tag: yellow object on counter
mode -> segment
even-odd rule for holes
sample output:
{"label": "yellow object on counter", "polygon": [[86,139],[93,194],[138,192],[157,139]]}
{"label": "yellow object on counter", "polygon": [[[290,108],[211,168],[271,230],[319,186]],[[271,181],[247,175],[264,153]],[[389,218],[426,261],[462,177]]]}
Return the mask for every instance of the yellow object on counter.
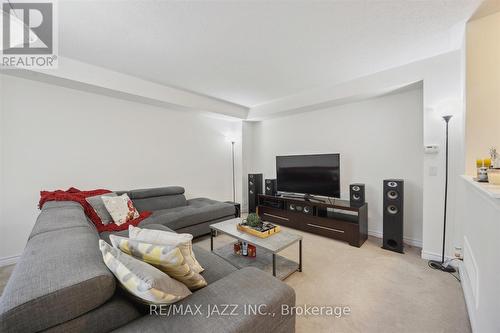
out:
{"label": "yellow object on counter", "polygon": [[481,159],[476,159],[476,167],[479,168],[483,167],[483,160]]}
{"label": "yellow object on counter", "polygon": [[491,164],[491,159],[489,158],[485,159],[484,158],[483,163],[484,167],[489,168],[490,168]]}

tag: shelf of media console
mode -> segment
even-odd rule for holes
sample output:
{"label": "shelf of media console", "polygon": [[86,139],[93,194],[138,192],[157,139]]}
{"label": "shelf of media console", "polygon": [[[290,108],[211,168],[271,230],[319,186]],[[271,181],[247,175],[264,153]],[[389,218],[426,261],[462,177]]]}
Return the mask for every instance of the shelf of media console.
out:
{"label": "shelf of media console", "polygon": [[320,201],[301,198],[282,196],[276,196],[260,194],[258,197],[258,208],[259,216],[264,220],[283,225],[284,226],[319,234],[328,237],[347,241],[352,245],[360,247],[367,237],[367,221],[368,203],[353,205],[349,201],[337,199],[331,199]]}
{"label": "shelf of media console", "polygon": [[[258,197],[258,202],[260,206],[263,206],[280,209],[289,210],[289,204],[297,205],[302,207],[306,206],[313,207],[313,210],[310,215],[324,217],[328,217],[329,214],[343,214],[352,217],[357,217],[360,210],[368,204],[366,203],[353,205],[347,200],[334,199],[330,198],[322,201],[316,200],[308,200],[303,198],[283,196],[276,196],[260,194]],[[320,215],[325,213],[329,213],[328,214]]]}

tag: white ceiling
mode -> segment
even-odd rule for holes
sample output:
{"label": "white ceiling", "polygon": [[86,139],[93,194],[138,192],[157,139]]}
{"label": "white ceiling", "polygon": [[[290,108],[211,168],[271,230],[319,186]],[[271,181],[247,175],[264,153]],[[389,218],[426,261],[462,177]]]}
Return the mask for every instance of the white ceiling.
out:
{"label": "white ceiling", "polygon": [[61,55],[159,83],[192,91],[250,107],[295,94],[317,86],[345,81],[456,49],[461,45],[463,33],[463,24],[474,12],[482,0],[376,1],[289,2],[279,1],[207,1],[203,2],[183,1],[59,1],[59,49]]}

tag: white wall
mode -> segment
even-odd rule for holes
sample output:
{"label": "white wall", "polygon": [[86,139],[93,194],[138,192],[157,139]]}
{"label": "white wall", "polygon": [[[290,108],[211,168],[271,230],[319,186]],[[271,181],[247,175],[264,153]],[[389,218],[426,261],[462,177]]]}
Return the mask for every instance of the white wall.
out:
{"label": "white wall", "polygon": [[[0,187],[4,195],[1,201],[3,208],[0,218],[0,259],[20,254],[38,213],[37,206],[40,190],[65,189],[72,186],[82,189],[107,188],[116,190],[173,185],[185,186],[188,197],[204,196],[220,200],[232,200],[231,173],[231,144],[224,139],[229,132],[241,138],[241,121],[205,117],[193,112],[170,110],[9,76],[2,75],[2,96],[3,103],[1,130],[3,143],[1,155],[2,175]],[[236,146],[237,164],[237,179],[241,179],[241,139]],[[241,202],[241,185],[237,182],[237,200]]]}
{"label": "white wall", "polygon": [[357,182],[366,183],[367,201],[369,205],[369,232],[378,236],[382,234],[382,222],[383,216],[382,203],[383,197],[382,180],[388,178],[405,178],[405,223],[404,228],[406,241],[421,246],[422,239],[423,135],[423,110],[422,89],[419,85],[412,89],[368,100],[327,109],[267,120],[254,124],[254,149],[252,168],[263,172],[266,178],[275,178],[275,159],[276,155],[324,153],[341,153],[341,197],[348,200],[350,183]]}
{"label": "white wall", "polygon": [[[423,246],[422,257],[428,259],[441,259],[443,232],[445,157],[445,124],[441,116],[442,111],[454,115],[449,124],[449,172],[446,246],[445,251],[447,257],[453,257],[454,247],[462,247],[463,238],[460,233],[460,226],[456,219],[457,215],[456,189],[460,176],[464,174],[464,80],[462,68],[462,54],[460,50],[449,54],[433,58],[424,71],[424,144],[431,144],[437,143],[440,147],[439,155],[424,155],[424,205]],[[432,168],[437,168],[437,175],[432,175]]]}
{"label": "white wall", "polygon": [[473,332],[500,332],[500,318],[497,313],[500,306],[500,287],[499,283],[500,269],[498,262],[498,236],[500,232],[500,199],[492,198],[465,179],[461,179],[457,185],[458,195],[457,205],[458,209],[457,217],[463,225],[463,235],[464,243],[463,252],[464,260],[460,268],[461,281]]}

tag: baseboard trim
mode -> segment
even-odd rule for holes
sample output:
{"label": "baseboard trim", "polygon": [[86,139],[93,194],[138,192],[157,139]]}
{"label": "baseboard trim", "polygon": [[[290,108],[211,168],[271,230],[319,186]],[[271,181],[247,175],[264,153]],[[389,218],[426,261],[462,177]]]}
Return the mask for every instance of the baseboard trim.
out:
{"label": "baseboard trim", "polygon": [[472,332],[476,332],[477,330],[475,314],[476,314],[474,307],[474,302],[471,285],[468,275],[462,262],[460,262],[458,266],[459,276],[460,274],[461,285],[463,290],[465,302],[472,330]]}
{"label": "baseboard trim", "polygon": [[6,266],[14,264],[16,264],[18,260],[20,257],[20,255],[15,255],[17,256],[12,256],[0,258],[0,267]]}
{"label": "baseboard trim", "polygon": [[[441,256],[443,256],[439,253],[430,252],[422,250],[421,254],[421,258],[425,260],[430,260],[441,261]],[[445,255],[445,260],[457,259],[459,259],[454,257],[448,256]],[[456,262],[450,262],[450,265],[454,266],[458,266]]]}
{"label": "baseboard trim", "polygon": [[[421,240],[418,240],[410,238],[404,237],[403,240],[404,243],[409,245],[421,248],[423,244]],[[382,232],[373,230],[369,230],[368,233],[368,235],[379,238],[383,238],[383,234]]]}

